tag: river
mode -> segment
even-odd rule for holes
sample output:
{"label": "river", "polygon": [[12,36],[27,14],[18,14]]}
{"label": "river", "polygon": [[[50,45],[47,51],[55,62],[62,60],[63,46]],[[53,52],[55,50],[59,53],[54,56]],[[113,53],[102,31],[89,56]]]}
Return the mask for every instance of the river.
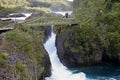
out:
{"label": "river", "polygon": [[49,77],[46,77],[45,80],[120,80],[120,70],[119,66],[118,68],[116,67],[110,66],[112,67],[103,66],[99,66],[87,67],[79,68],[69,69],[62,64],[59,59],[57,55],[57,50],[55,44],[56,35],[53,31],[52,29],[51,34],[49,38],[44,45],[45,48],[49,55],[51,63],[52,68],[51,73],[53,74]]}
{"label": "river", "polygon": [[[10,13],[12,14],[8,14],[7,17],[3,18],[0,18],[0,20],[4,21],[9,20],[19,23],[21,23],[25,21],[26,19],[32,15],[32,13]],[[18,17],[17,18],[18,15],[23,15]],[[15,16],[16,16],[16,17],[15,18]]]}
{"label": "river", "polygon": [[65,16],[65,15],[67,12],[69,16],[70,15],[74,12],[72,11],[52,11],[52,13],[59,14],[63,16]]}
{"label": "river", "polygon": [[82,80],[86,80],[85,74],[81,72],[79,73],[74,74],[66,67],[61,63],[56,53],[57,51],[56,47],[55,46],[55,42],[56,36],[55,32],[54,34],[52,29],[51,34],[51,36],[48,40],[44,45],[45,48],[49,55],[52,66],[52,73],[51,77],[46,77],[46,79],[44,80],[80,80],[78,79]]}

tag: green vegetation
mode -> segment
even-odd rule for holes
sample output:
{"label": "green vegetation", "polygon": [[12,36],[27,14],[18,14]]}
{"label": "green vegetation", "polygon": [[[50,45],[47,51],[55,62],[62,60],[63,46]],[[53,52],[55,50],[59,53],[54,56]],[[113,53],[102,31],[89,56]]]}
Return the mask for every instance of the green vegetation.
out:
{"label": "green vegetation", "polygon": [[74,10],[76,17],[76,22],[80,25],[73,31],[71,31],[73,38],[71,39],[66,40],[65,44],[64,42],[65,47],[73,53],[74,53],[86,56],[86,60],[90,61],[90,56],[98,53],[102,54],[102,59],[103,61],[107,61],[112,62],[117,64],[115,65],[119,65],[120,63],[120,13],[120,1],[118,0],[94,0],[96,1],[90,0],[75,0],[74,3]]}
{"label": "green vegetation", "polygon": [[[31,43],[28,41],[32,39],[30,35],[27,33],[23,32],[19,30],[15,30],[7,34],[7,38],[8,40],[15,41],[15,45],[20,49],[22,50],[20,51],[26,51],[24,52],[31,53],[29,51],[33,50],[32,49],[32,43]],[[23,35],[24,35],[24,36],[23,37]],[[29,45],[28,46],[28,44],[29,44]]]}
{"label": "green vegetation", "polygon": [[16,78],[22,80],[29,79],[27,80],[32,80],[32,75],[28,72],[27,67],[27,65],[19,61],[17,61],[16,66]]}
{"label": "green vegetation", "polygon": [[[44,31],[42,27],[32,27],[26,26],[26,24],[22,25],[24,24],[19,24],[16,26],[17,28],[13,30],[6,33],[5,33],[4,37],[5,35],[5,40],[4,42],[6,43],[1,44],[2,48],[3,49],[8,53],[2,52],[0,54],[0,69],[3,69],[2,65],[3,67],[5,64],[5,69],[7,69],[7,74],[11,75],[12,76],[16,79],[25,80],[38,80],[42,75],[42,74],[45,70],[44,60],[46,53],[43,47]],[[8,60],[8,56],[13,59],[15,58],[14,62],[11,62],[11,60]],[[4,75],[4,73],[0,75],[0,77],[5,77],[6,80],[7,76]]]}
{"label": "green vegetation", "polygon": [[[24,24],[26,24],[27,23],[27,26],[50,26],[50,25],[59,26],[59,25],[69,25],[75,22],[74,19],[66,19],[66,18],[62,18],[57,16],[53,16],[53,15],[44,15],[44,16],[39,18],[39,17],[34,17],[34,18],[32,18],[25,21],[25,23]],[[45,16],[45,17],[44,17]],[[47,16],[47,17],[46,17]]]}
{"label": "green vegetation", "polygon": [[[0,35],[0,50],[6,51],[4,52],[0,52],[0,68],[1,72],[3,70],[0,75],[0,79],[4,78],[6,80],[10,80],[14,79],[19,80],[38,80],[42,75],[43,77],[44,72],[46,69],[45,65],[49,66],[51,64],[48,62],[49,63],[45,63],[48,59],[49,62],[49,60],[48,57],[45,61],[46,54],[46,50],[45,52],[43,45],[44,33],[43,27],[37,26],[35,27],[27,25],[31,23],[23,23],[14,25],[17,27],[15,29],[4,33]],[[65,1],[67,0],[44,0],[46,1],[42,0],[0,0],[0,17],[4,17],[5,16],[9,13],[27,11],[25,10],[33,12],[39,11],[43,14],[41,11],[45,11],[46,12],[50,11],[57,6],[59,7],[62,6],[67,7],[70,5]],[[13,22],[9,21],[0,21],[0,27],[5,27],[11,23]],[[33,24],[37,22],[32,21]],[[49,75],[49,73],[46,74]],[[8,53],[5,53],[6,52]]]}
{"label": "green vegetation", "polygon": [[[38,59],[37,57],[40,56],[38,57],[42,57],[40,58],[39,59],[42,59],[43,56],[42,56],[43,50],[40,49],[43,47],[43,34],[44,36],[43,31],[39,31],[31,30],[33,29],[27,26],[25,27],[21,25],[20,24],[19,29],[16,29],[12,31],[7,33],[7,41],[8,39],[10,43],[11,43],[15,46],[17,47],[18,51],[20,51],[24,52],[28,54],[30,58],[34,59]],[[11,45],[9,43],[7,44]],[[35,55],[32,54],[33,52],[34,54]]]}
{"label": "green vegetation", "polygon": [[27,10],[34,11],[39,11],[50,12],[52,10],[50,8],[40,7],[26,7]]}
{"label": "green vegetation", "polygon": [[9,54],[5,52],[0,52],[0,67],[2,67],[6,64],[6,60],[7,60]]}
{"label": "green vegetation", "polygon": [[27,10],[42,11],[48,12],[52,10],[50,9],[54,9],[56,5],[57,7],[58,5],[62,7],[62,6],[66,7],[70,6],[69,5],[66,0],[18,0],[20,1],[16,0],[11,0],[13,1],[9,0],[1,0],[0,3],[0,8],[11,9],[18,10],[19,8],[19,11],[22,10],[20,11]]}
{"label": "green vegetation", "polygon": [[20,7],[24,7],[29,4],[26,0],[11,0],[13,1],[9,0],[1,0],[0,2],[0,6],[6,8],[13,8]]}
{"label": "green vegetation", "polygon": [[[35,0],[31,1],[33,0],[27,0],[32,3],[38,2],[39,3],[43,3],[42,7],[43,6],[48,6],[52,4],[62,4],[68,6],[69,6],[67,2],[65,1],[67,0]],[[38,4],[37,6],[42,6]],[[33,5],[34,5],[34,4],[33,3]]]}
{"label": "green vegetation", "polygon": [[11,23],[13,22],[10,21],[0,21],[0,28],[6,27],[7,26]]}

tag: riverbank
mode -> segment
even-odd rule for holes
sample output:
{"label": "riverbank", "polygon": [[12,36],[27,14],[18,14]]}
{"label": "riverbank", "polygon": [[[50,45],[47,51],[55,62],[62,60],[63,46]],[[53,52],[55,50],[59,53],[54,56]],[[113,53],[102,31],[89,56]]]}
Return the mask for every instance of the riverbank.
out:
{"label": "riverbank", "polygon": [[[78,26],[72,26],[70,27],[60,27],[56,30],[57,34],[56,42],[57,52],[60,59],[63,64],[68,67],[71,68],[86,66],[90,66],[103,65],[107,65],[111,64],[114,65],[119,66],[120,62],[119,64],[119,55],[117,53],[112,55],[112,53],[110,58],[109,55],[106,54],[109,53],[105,51],[106,48],[109,52],[109,49],[111,49],[111,48],[107,48],[105,44],[105,43],[107,44],[108,43],[104,40],[103,40],[105,36],[103,37],[104,32],[101,31],[101,33],[97,28],[89,27],[82,27],[82,28]],[[96,33],[96,31],[98,32],[100,33]],[[101,39],[102,36],[102,41]],[[98,35],[100,36],[97,36]]]}
{"label": "riverbank", "polygon": [[[59,58],[63,65],[68,67],[68,71],[69,70],[74,73],[72,74],[77,74],[83,72],[86,76],[86,80],[106,80],[104,79],[109,80],[113,79],[115,80],[119,80],[120,76],[119,59],[119,55],[117,53],[112,55],[111,56],[109,59],[109,55],[106,55],[108,52],[105,52],[106,47],[104,46],[103,45],[104,41],[101,41],[100,34],[104,35],[102,34],[104,33],[99,33],[99,38],[96,33],[99,32],[98,29],[96,29],[92,27],[79,27],[79,24],[78,26],[60,27],[56,28],[56,32],[57,34],[56,39],[56,43],[57,53]],[[108,51],[112,48],[107,48],[108,50]]]}
{"label": "riverbank", "polygon": [[7,80],[6,79],[12,80],[14,79],[27,80],[43,80],[45,76],[50,76],[50,61],[48,56],[43,46],[44,40],[44,27],[31,27],[20,24],[19,23],[16,27],[16,29],[0,34],[0,78],[1,80],[3,79]]}

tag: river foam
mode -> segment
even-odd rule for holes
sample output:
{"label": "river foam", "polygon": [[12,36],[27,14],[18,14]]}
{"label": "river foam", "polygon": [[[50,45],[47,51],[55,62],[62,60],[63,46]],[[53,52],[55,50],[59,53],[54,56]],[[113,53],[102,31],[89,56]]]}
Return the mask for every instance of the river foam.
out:
{"label": "river foam", "polygon": [[46,77],[45,80],[86,80],[86,75],[82,72],[74,74],[69,70],[68,69],[68,68],[63,65],[60,61],[56,53],[57,53],[57,50],[55,46],[55,42],[56,34],[52,32],[51,35],[51,36],[48,40],[44,45],[45,48],[49,55],[52,66],[52,72],[51,70],[52,74],[50,77]]}

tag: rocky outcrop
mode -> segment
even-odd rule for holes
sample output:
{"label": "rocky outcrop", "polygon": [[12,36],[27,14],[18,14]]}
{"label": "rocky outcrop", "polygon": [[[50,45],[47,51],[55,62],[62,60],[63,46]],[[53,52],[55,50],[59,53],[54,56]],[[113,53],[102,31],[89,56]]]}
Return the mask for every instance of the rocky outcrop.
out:
{"label": "rocky outcrop", "polygon": [[[106,56],[108,49],[106,52],[106,47],[101,44],[105,41],[101,41],[101,39],[97,36],[93,34],[95,34],[94,31],[95,31],[94,29],[92,33],[92,31],[90,28],[91,32],[89,34],[92,36],[86,36],[87,32],[85,33],[86,32],[82,29],[81,31],[85,32],[84,33],[83,35],[82,32],[78,32],[76,31],[80,28],[78,28],[74,26],[75,27],[70,27],[65,29],[64,27],[62,28],[57,29],[57,34],[56,41],[57,53],[60,60],[63,64],[64,65],[70,68],[85,66],[104,65],[102,64],[109,63],[113,63],[117,65],[119,65],[119,56],[115,57],[114,56],[112,57],[111,55],[111,60],[107,54]],[[100,37],[102,37],[101,35]]]}
{"label": "rocky outcrop", "polygon": [[50,71],[51,69],[51,65],[49,57],[43,46],[44,42],[43,35],[44,37],[44,29],[40,27],[30,27],[20,26],[18,29],[18,27],[15,29],[14,30],[3,33],[0,34],[0,80],[33,80],[44,80],[44,78],[49,76],[51,75]]}
{"label": "rocky outcrop", "polygon": [[[49,56],[47,52],[45,51],[47,54],[46,53],[46,58],[44,58],[44,62],[45,70],[42,77],[39,79],[42,80],[46,77],[52,76],[51,75],[51,64]],[[46,26],[45,28],[44,26],[44,43],[48,40],[51,35],[51,30],[52,30],[50,26]]]}
{"label": "rocky outcrop", "polygon": [[[44,71],[39,79],[39,80],[44,80],[45,79],[45,77],[48,77],[51,76],[51,62],[50,62],[49,55],[47,54],[46,55],[44,59],[44,62],[43,63],[44,63],[44,67],[45,67]],[[47,53],[47,52],[46,52]]]}
{"label": "rocky outcrop", "polygon": [[86,64],[84,60],[82,59],[85,58],[79,55],[80,54],[75,54],[70,51],[70,49],[65,48],[64,43],[67,41],[71,40],[73,38],[73,34],[72,36],[73,30],[75,29],[75,25],[74,27],[70,27],[66,29],[65,29],[65,33],[64,31],[62,31],[64,28],[59,28],[58,31],[59,32],[56,37],[56,41],[57,53],[60,60],[63,64],[64,65],[68,67],[80,67],[81,65],[85,65]]}
{"label": "rocky outcrop", "polygon": [[51,35],[51,31],[53,29],[49,26],[48,26],[44,27],[45,32],[44,30],[44,33],[45,37],[44,38],[44,44],[50,37]]}

